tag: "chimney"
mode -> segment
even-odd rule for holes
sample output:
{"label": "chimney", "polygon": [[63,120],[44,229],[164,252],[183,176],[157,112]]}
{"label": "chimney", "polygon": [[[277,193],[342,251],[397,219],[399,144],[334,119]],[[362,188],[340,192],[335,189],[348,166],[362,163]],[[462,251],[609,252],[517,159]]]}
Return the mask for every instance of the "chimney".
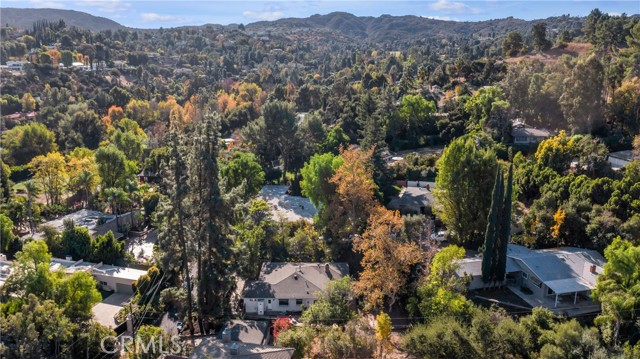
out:
{"label": "chimney", "polygon": [[330,274],[330,267],[329,263],[326,263],[325,266],[325,270],[326,274]]}
{"label": "chimney", "polygon": [[297,274],[294,274],[293,278],[295,279],[293,280],[297,280],[298,278]]}
{"label": "chimney", "polygon": [[231,331],[228,329],[230,328],[225,328],[222,333],[222,341],[226,343],[230,342],[231,340]]}
{"label": "chimney", "polygon": [[590,268],[590,273],[595,274],[596,272],[596,267],[597,269],[596,265],[591,265]]}

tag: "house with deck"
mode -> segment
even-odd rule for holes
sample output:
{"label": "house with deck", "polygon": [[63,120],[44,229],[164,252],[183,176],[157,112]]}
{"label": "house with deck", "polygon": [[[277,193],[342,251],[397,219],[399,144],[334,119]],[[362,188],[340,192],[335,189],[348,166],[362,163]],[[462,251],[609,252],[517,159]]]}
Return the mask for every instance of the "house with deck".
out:
{"label": "house with deck", "polygon": [[[597,275],[602,272],[605,261],[604,257],[596,251],[571,247],[565,247],[550,249],[532,250],[516,244],[509,244],[508,249],[506,267],[506,277],[503,284],[533,307],[542,306],[558,312],[597,312],[600,308],[598,304],[593,302],[590,298],[591,291],[595,288]],[[473,257],[461,260],[456,271],[457,276],[469,278],[468,290],[479,290],[487,286],[482,280],[482,257]]]}
{"label": "house with deck", "polygon": [[258,279],[254,281],[246,281],[241,295],[244,306],[245,313],[251,314],[264,315],[269,312],[274,313],[299,313],[316,301],[318,293],[333,279],[339,279],[349,274],[349,268],[347,263],[310,263],[278,262],[268,262],[263,264]]}

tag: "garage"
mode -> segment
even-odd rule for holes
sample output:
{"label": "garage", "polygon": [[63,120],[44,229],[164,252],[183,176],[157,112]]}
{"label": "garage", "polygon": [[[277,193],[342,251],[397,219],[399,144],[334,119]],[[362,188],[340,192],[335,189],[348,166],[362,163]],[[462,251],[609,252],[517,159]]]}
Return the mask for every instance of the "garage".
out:
{"label": "garage", "polygon": [[133,294],[133,289],[131,285],[120,283],[116,283],[116,286],[115,291],[118,293],[122,293]]}

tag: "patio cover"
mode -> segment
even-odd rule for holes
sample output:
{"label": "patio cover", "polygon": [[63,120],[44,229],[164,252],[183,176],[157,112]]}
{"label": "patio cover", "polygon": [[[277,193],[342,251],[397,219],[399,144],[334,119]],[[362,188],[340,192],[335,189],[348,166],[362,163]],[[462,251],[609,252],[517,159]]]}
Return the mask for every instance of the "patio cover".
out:
{"label": "patio cover", "polygon": [[584,281],[579,278],[568,278],[564,279],[561,279],[543,282],[557,294],[565,294],[586,291],[593,289],[593,287]]}

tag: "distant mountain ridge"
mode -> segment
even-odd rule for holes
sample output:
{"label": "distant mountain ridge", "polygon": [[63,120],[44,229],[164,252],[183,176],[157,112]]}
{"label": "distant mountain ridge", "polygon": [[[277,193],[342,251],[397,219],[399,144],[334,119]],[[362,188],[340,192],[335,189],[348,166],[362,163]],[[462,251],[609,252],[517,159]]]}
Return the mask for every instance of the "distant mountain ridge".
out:
{"label": "distant mountain ridge", "polygon": [[[342,35],[351,40],[373,42],[388,42],[435,38],[442,39],[471,36],[492,37],[512,31],[518,31],[524,34],[529,32],[534,23],[543,21],[547,23],[547,30],[558,31],[567,28],[571,30],[580,30],[584,17],[573,17],[566,15],[531,21],[518,19],[512,17],[474,22],[464,22],[441,20],[411,15],[399,16],[383,15],[378,17],[366,16],[358,16],[343,12],[333,12],[325,15],[315,15],[305,18],[286,18],[273,21],[261,21],[248,24],[244,27],[250,32],[265,32],[272,31],[284,33],[294,31],[327,31]],[[0,19],[3,25],[26,29],[30,29],[35,21],[43,19],[50,21],[64,20],[68,27],[74,26],[94,31],[113,30],[129,28],[109,19],[74,10],[44,9],[0,8]],[[239,25],[223,25],[206,24],[202,25],[181,26],[181,28],[215,27],[226,28],[235,28]]]}
{"label": "distant mountain ridge", "polygon": [[399,16],[383,15],[379,17],[364,16],[360,17],[345,12],[334,12],[326,15],[314,15],[307,18],[288,18],[271,21],[265,21],[257,22],[246,25],[246,29],[256,31],[274,29],[290,30],[297,29],[325,29],[339,32],[345,35],[367,41],[391,41],[395,39],[400,39],[404,40],[422,38],[443,38],[449,35],[466,36],[471,36],[472,34],[488,36],[492,33],[502,33],[515,30],[527,33],[535,22],[545,21],[549,24],[548,28],[553,28],[554,24],[563,23],[566,27],[566,21],[571,20],[579,24],[584,18],[564,16],[545,19],[528,21],[511,17],[500,19],[471,22],[464,22],[441,20],[411,15]]}
{"label": "distant mountain ridge", "polygon": [[94,31],[115,30],[127,28],[126,27],[108,18],[96,16],[83,12],[73,10],[53,9],[0,8],[0,18],[3,26],[8,25],[12,27],[26,29],[31,29],[34,22],[44,19],[51,22],[62,19],[65,23],[67,27],[77,27]]}

